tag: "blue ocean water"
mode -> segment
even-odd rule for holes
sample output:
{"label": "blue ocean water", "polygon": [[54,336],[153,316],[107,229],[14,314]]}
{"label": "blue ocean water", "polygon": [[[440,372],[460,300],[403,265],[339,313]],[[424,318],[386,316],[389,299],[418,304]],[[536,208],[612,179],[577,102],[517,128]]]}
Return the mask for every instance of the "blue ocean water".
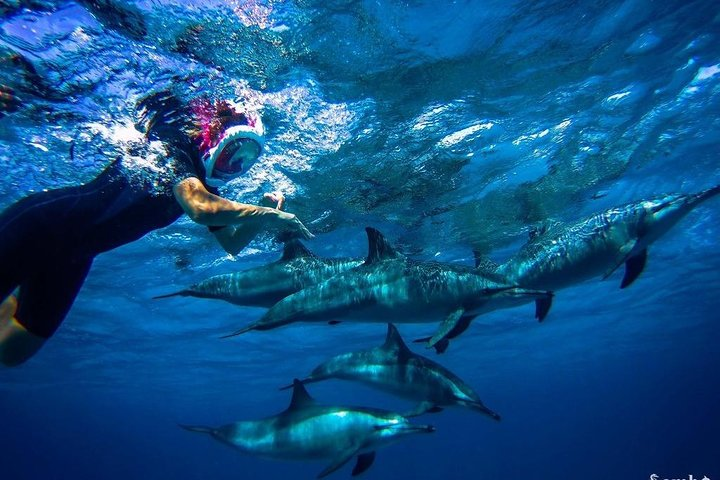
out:
{"label": "blue ocean water", "polygon": [[[416,258],[472,264],[473,248],[502,261],[524,244],[530,228],[548,219],[571,221],[606,208],[668,192],[694,192],[720,183],[720,4],[712,1],[654,2],[649,0],[456,2],[226,1],[53,2],[36,0],[1,4],[0,57],[21,54],[36,72],[36,78],[13,62],[3,62],[0,83],[14,86],[25,105],[0,121],[0,208],[30,193],[88,180],[132,143],[133,103],[149,90],[179,81],[195,92],[222,91],[261,107],[269,131],[267,151],[256,167],[222,191],[229,198],[256,203],[264,192],[279,188],[288,194],[288,206],[317,236],[307,246],[321,256],[363,256],[366,252],[365,225],[378,227],[399,249]],[[718,318],[720,199],[704,203],[650,248],[647,269],[631,288],[619,290],[621,272],[559,291],[548,319],[538,324],[529,305],[482,316],[443,356],[412,347],[448,367],[476,389],[485,403],[504,417],[500,423],[456,408],[422,418],[438,430],[382,449],[366,478],[620,479],[720,477],[720,325]],[[178,423],[217,425],[274,414],[287,407],[290,392],[277,390],[331,355],[379,345],[386,333],[383,324],[298,325],[222,340],[218,337],[260,317],[264,310],[193,298],[150,299],[217,274],[262,265],[278,258],[281,245],[264,236],[235,258],[225,255],[206,230],[186,219],[97,258],[71,313],[57,333],[35,358],[19,368],[0,370],[0,479],[119,478],[314,478],[326,465],[321,462],[284,463],[244,456],[208,438],[182,431]],[[351,383],[328,381],[307,387],[318,401],[406,410],[410,404]],[[431,333],[435,326],[400,323],[399,329],[407,340]],[[350,476],[348,465],[332,476]]]}

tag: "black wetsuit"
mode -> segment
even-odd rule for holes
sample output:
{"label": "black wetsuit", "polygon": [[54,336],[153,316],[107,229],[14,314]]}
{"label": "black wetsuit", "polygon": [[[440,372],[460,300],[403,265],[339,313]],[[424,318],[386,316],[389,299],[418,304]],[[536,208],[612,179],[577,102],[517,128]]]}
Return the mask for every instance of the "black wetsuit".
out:
{"label": "black wetsuit", "polygon": [[133,175],[128,175],[128,169],[116,160],[93,180],[87,184],[33,194],[12,205],[0,214],[0,302],[19,286],[18,310],[15,317],[30,333],[47,338],[54,333],[70,309],[96,255],[136,240],[153,230],[167,226],[180,217],[183,211],[172,192],[172,185],[191,176],[203,178],[197,155],[175,150],[175,154],[168,158],[169,171],[163,173],[167,183],[163,188],[153,189]]}

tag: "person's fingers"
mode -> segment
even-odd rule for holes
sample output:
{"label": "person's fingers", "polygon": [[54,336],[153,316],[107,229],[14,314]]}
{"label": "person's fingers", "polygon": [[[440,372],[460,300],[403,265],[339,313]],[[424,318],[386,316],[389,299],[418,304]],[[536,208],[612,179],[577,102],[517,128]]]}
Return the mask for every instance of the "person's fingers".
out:
{"label": "person's fingers", "polygon": [[0,111],[12,112],[17,110],[21,103],[20,99],[14,95],[14,90],[6,85],[0,85]]}
{"label": "person's fingers", "polygon": [[273,192],[267,192],[263,194],[263,200],[274,204],[274,208],[278,210],[282,210],[284,205],[285,198],[281,191],[275,191]]}
{"label": "person's fingers", "polygon": [[284,194],[282,192],[278,191],[273,191],[275,192],[267,192],[263,194],[264,198],[271,200],[274,202],[283,202],[285,198]]}
{"label": "person's fingers", "polygon": [[18,110],[18,105],[13,103],[8,104],[1,101],[0,102],[0,113],[6,112],[9,113],[14,112]]}
{"label": "person's fingers", "polygon": [[278,191],[274,191],[272,192],[268,192],[264,193],[264,197],[272,200],[277,202],[283,199],[284,199],[284,195],[282,192]]}

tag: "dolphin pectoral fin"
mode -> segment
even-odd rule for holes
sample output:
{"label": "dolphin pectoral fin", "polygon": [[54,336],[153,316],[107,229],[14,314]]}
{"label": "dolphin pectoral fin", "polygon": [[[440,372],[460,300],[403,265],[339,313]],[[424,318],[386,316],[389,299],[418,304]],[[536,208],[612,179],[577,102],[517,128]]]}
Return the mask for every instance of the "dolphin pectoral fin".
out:
{"label": "dolphin pectoral fin", "polygon": [[352,476],[356,476],[361,474],[367,470],[371,467],[375,459],[376,453],[375,451],[368,452],[358,455],[356,463],[352,471]]}
{"label": "dolphin pectoral fin", "polygon": [[459,308],[446,317],[446,318],[440,326],[438,330],[429,341],[426,346],[426,348],[431,348],[446,337],[458,324],[465,311],[463,308]]}
{"label": "dolphin pectoral fin", "polygon": [[334,472],[351,460],[354,455],[356,455],[359,449],[356,446],[351,448],[347,449],[343,452],[328,466],[324,470],[318,474],[317,478],[323,478],[328,475]]}
{"label": "dolphin pectoral fin", "polygon": [[617,259],[614,265],[606,271],[601,280],[605,280],[611,275],[622,265],[629,259],[632,252],[637,243],[637,240],[631,240],[624,245],[620,248],[618,254]]}
{"label": "dolphin pectoral fin", "polygon": [[421,401],[416,407],[411,410],[407,412],[402,413],[403,417],[410,418],[422,415],[428,413],[438,413],[444,410],[433,402],[429,401]]}
{"label": "dolphin pectoral fin", "polygon": [[647,247],[638,254],[627,259],[625,263],[625,273],[620,288],[623,289],[627,287],[633,283],[643,271],[647,260]]}
{"label": "dolphin pectoral fin", "polygon": [[553,296],[549,295],[548,297],[543,298],[539,298],[535,300],[536,309],[535,310],[535,317],[539,322],[543,321],[549,312],[552,306]]}
{"label": "dolphin pectoral fin", "polygon": [[[434,346],[437,354],[445,353],[450,344],[449,338],[444,338],[437,342]],[[413,343],[426,343],[430,341],[432,337],[425,337],[413,340]]]}

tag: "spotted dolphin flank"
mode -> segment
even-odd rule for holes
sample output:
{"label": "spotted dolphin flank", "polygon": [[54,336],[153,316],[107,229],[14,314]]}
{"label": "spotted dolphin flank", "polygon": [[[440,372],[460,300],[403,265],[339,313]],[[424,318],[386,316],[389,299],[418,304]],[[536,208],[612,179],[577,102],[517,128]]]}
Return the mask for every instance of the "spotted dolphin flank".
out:
{"label": "spotted dolphin flank", "polygon": [[552,297],[550,292],[521,288],[488,278],[475,269],[463,266],[433,262],[411,260],[395,250],[376,229],[368,227],[369,255],[362,265],[284,298],[272,307],[257,321],[225,337],[239,335],[252,330],[268,330],[295,322],[342,321],[396,323],[424,323],[441,321],[440,327],[428,343],[429,347],[440,341],[465,316],[479,314],[536,301],[536,316],[541,317],[547,313]]}
{"label": "spotted dolphin flank", "polygon": [[244,306],[269,308],[283,298],[304,288],[320,282],[363,263],[364,259],[344,258],[320,258],[307,249],[299,240],[293,239],[285,243],[282,258],[267,265],[232,273],[213,276],[178,292],[153,298],[165,298],[175,296],[187,296],[225,300],[231,303]]}
{"label": "spotted dolphin flank", "polygon": [[[499,274],[510,282],[529,288],[539,288],[556,291],[595,277],[607,278],[616,270],[625,264],[625,272],[619,288],[624,289],[632,284],[643,271],[647,260],[647,250],[652,243],[661,237],[698,205],[720,193],[719,185],[694,194],[671,194],[628,204],[597,213],[571,224],[556,224],[534,237],[515,255],[502,265],[491,265],[484,259],[477,259],[484,264],[482,270]],[[471,322],[462,320],[436,348],[440,354],[448,347],[448,340],[460,336]],[[415,342],[425,342],[428,338],[420,338]]]}
{"label": "spotted dolphin flank", "polygon": [[317,366],[310,375],[301,381],[305,384],[317,382],[333,378],[360,382],[377,389],[420,403],[415,412],[436,411],[441,407],[454,406],[461,406],[487,415],[496,420],[500,420],[500,416],[485,406],[476,392],[452,372],[435,362],[413,352],[408,348],[394,325],[388,324],[386,339],[381,346],[366,350],[342,354],[331,358]]}
{"label": "spotted dolphin flank", "polygon": [[411,424],[407,418],[399,414],[384,410],[360,407],[326,406],[319,405],[310,397],[302,383],[296,379],[293,385],[293,395],[289,407],[279,414],[260,420],[242,421],[218,427],[180,425],[186,430],[208,434],[217,440],[234,447],[243,452],[267,458],[289,460],[317,460],[328,459],[332,462],[317,476],[322,478],[336,471],[357,455],[357,460],[352,472],[353,477],[369,469],[375,458],[375,450],[399,440],[411,434],[430,433],[435,430],[433,426]]}

